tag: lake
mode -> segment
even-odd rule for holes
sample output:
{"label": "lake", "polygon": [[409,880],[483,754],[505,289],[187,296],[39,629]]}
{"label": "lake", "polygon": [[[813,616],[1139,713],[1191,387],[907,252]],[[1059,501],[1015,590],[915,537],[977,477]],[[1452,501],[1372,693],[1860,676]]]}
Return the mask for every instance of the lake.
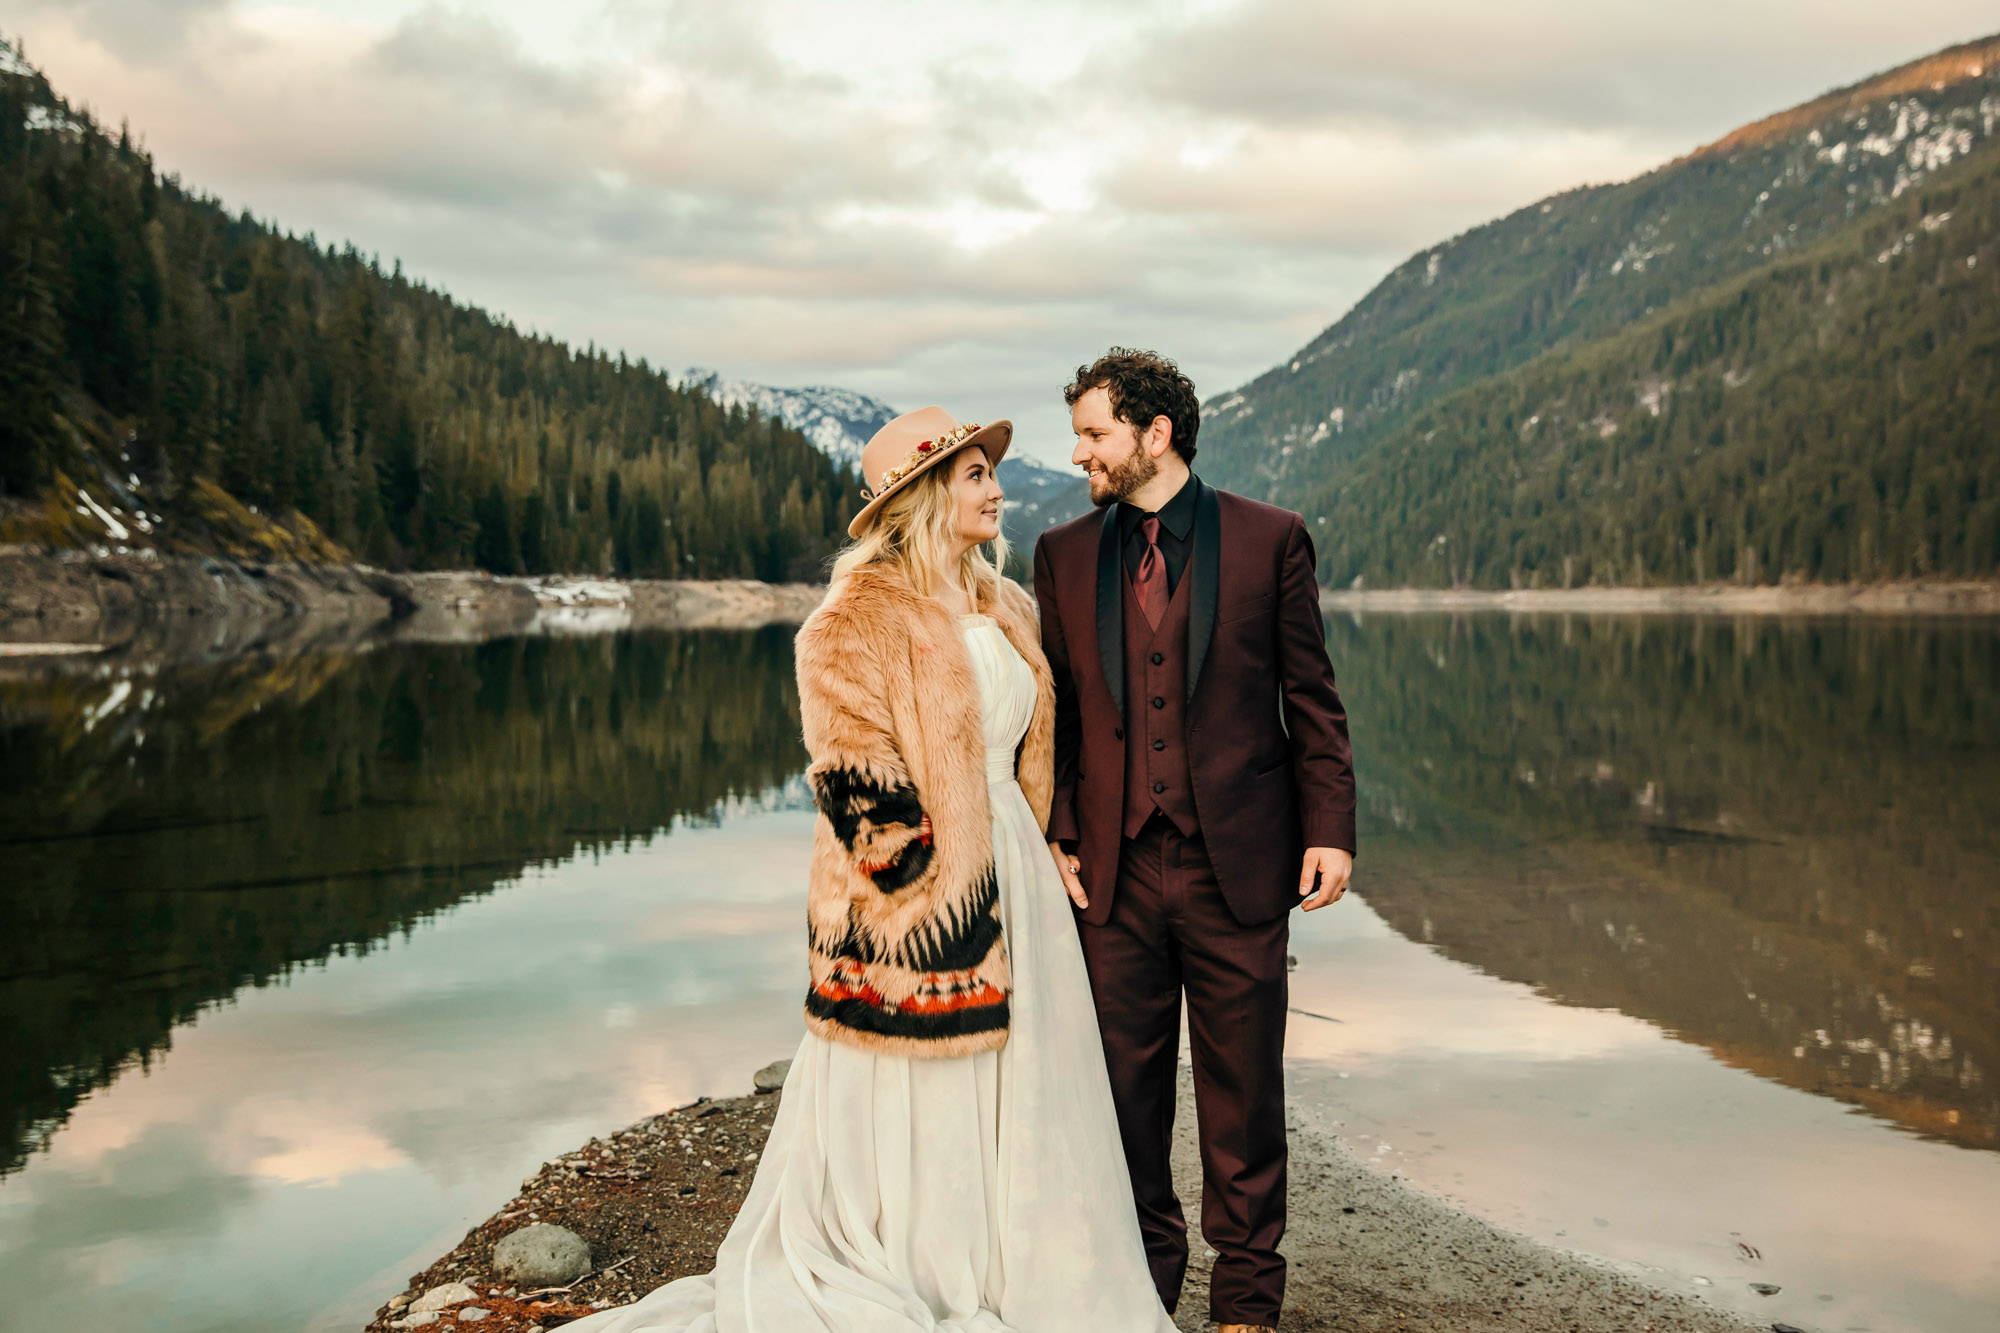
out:
{"label": "lake", "polygon": [[[787,629],[511,639],[176,666],[12,665],[0,677],[0,1061],[0,1324],[172,1330],[350,1329],[548,1158],[668,1105],[746,1090],[752,1070],[796,1045],[804,974],[803,871],[811,827]],[[1331,620],[1328,644],[1353,716],[1364,844],[1351,900],[1296,923],[1290,1091],[1299,1114],[1389,1172],[1513,1229],[1631,1267],[1757,1316],[1821,1330],[1992,1330],[2000,1320],[2000,628],[1992,622],[1372,615]]]}

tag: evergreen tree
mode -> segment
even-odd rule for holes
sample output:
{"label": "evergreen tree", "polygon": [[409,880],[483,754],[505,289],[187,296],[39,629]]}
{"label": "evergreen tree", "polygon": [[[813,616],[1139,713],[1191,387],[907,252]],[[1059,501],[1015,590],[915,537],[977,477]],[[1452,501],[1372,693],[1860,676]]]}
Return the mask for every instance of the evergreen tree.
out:
{"label": "evergreen tree", "polygon": [[[496,572],[613,568],[637,575],[696,577],[815,571],[839,543],[857,503],[855,479],[796,432],[678,386],[640,361],[527,336],[485,312],[460,305],[357,250],[292,236],[160,177],[129,133],[108,134],[54,94],[40,74],[11,72],[0,73],[0,493],[33,501],[73,450],[90,450],[110,474],[139,473],[151,508],[184,518],[199,478],[270,515],[298,512],[358,557],[391,566],[448,567],[473,562]],[[786,538],[788,559],[775,559],[775,532],[794,493],[813,526]]]}

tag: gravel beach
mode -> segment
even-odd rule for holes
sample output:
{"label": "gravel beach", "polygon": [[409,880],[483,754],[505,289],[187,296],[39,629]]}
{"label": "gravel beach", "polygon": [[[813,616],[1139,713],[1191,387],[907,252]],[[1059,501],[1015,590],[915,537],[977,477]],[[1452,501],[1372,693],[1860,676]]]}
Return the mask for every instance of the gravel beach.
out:
{"label": "gravel beach", "polygon": [[[453,1328],[469,1314],[484,1333],[520,1333],[553,1328],[604,1306],[626,1303],[672,1278],[707,1270],[748,1185],[777,1104],[775,1094],[698,1103],[651,1117],[537,1169],[520,1192],[380,1308],[367,1333],[410,1327]],[[1405,1330],[1418,1327],[1482,1333],[1738,1333],[1759,1327],[1685,1295],[1659,1290],[1607,1266],[1509,1234],[1366,1167],[1335,1139],[1294,1122],[1291,1132],[1290,1230],[1284,1247],[1291,1265],[1283,1327],[1287,1330]],[[593,1269],[562,1291],[527,1289],[493,1270],[493,1247],[508,1234],[537,1221],[568,1228],[589,1243]],[[1176,1148],[1180,1193],[1191,1204],[1200,1197],[1191,1087],[1184,1069]],[[1206,1318],[1208,1260],[1198,1234],[1177,1324],[1188,1333],[1213,1328]],[[445,1283],[465,1283],[462,1298],[429,1318],[404,1312]]]}

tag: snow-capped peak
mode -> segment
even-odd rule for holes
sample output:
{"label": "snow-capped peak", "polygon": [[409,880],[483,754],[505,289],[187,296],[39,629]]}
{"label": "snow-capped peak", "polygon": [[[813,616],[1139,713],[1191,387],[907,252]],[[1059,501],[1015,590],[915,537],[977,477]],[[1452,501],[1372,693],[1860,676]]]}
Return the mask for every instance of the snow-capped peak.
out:
{"label": "snow-capped peak", "polygon": [[836,386],[817,385],[789,388],[768,386],[752,382],[725,379],[717,372],[693,367],[678,381],[685,387],[699,387],[724,406],[753,407],[768,417],[777,417],[806,436],[817,447],[842,464],[857,465],[863,447],[873,434],[898,414],[896,409],[867,395]]}

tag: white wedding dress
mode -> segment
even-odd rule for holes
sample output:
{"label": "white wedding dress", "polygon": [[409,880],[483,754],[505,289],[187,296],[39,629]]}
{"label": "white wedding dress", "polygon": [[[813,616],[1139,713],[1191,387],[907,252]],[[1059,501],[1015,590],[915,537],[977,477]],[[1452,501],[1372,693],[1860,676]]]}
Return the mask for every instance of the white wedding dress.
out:
{"label": "white wedding dress", "polygon": [[981,697],[996,868],[1014,986],[1008,1042],[996,1052],[940,1060],[881,1055],[807,1034],[798,1049],[756,1177],[709,1274],[674,1281],[634,1303],[564,1326],[572,1333],[1174,1333],[1146,1267],[1082,955],[1067,898],[1014,770],[1014,753],[1030,722],[1036,693],[1031,672],[991,617],[959,618]]}

